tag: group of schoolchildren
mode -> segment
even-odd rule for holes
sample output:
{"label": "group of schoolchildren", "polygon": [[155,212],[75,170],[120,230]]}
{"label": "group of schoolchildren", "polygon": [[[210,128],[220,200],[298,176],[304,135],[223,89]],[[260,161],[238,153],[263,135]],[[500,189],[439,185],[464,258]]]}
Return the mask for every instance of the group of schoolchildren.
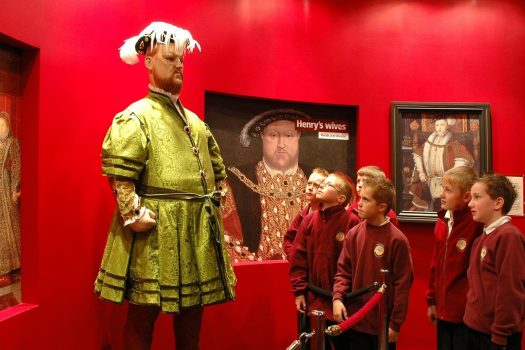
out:
{"label": "group of schoolchildren", "polygon": [[[510,211],[516,197],[516,190],[505,176],[494,174],[478,177],[472,168],[460,166],[448,170],[442,179],[441,209],[434,230],[435,244],[431,262],[429,285],[426,295],[429,322],[437,325],[437,348],[474,350],[521,349],[521,331],[525,325],[525,237],[506,214]],[[284,249],[290,263],[289,276],[298,312],[303,315],[312,310],[324,311],[327,326],[340,323],[363,307],[371,297],[371,293],[345,300],[345,295],[382,281],[386,283],[387,336],[390,349],[395,349],[401,327],[407,315],[410,289],[413,281],[413,269],[408,238],[398,229],[397,219],[392,209],[395,199],[395,188],[381,169],[375,166],[366,166],[357,171],[356,188],[348,176],[341,172],[330,173],[320,168],[315,168],[308,180],[306,194],[309,204],[297,215],[284,238]],[[380,324],[380,317],[377,308],[367,314],[348,331],[338,336],[326,336],[325,349],[377,350]]]}

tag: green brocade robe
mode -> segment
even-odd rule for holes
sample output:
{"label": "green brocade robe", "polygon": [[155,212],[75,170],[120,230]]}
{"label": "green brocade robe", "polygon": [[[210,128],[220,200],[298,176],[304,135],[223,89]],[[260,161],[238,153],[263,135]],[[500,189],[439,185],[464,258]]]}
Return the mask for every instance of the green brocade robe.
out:
{"label": "green brocade robe", "polygon": [[[178,192],[203,195],[213,192],[216,182],[226,178],[225,169],[219,148],[207,125],[191,112],[178,105],[184,115],[180,115],[169,97],[161,93],[150,91],[147,97],[134,103],[115,117],[103,143],[102,152],[102,171],[107,176],[135,181],[142,204],[156,214],[156,227],[146,233],[136,233],[123,226],[123,221],[117,209],[113,218],[100,270],[95,283],[95,290],[102,299],[120,303],[125,297],[132,303],[142,305],[157,305],[165,312],[179,312],[184,308],[214,304],[234,299],[236,279],[225,247],[220,210],[209,197],[191,199],[177,197]],[[165,196],[146,195],[152,193],[169,194]]]}

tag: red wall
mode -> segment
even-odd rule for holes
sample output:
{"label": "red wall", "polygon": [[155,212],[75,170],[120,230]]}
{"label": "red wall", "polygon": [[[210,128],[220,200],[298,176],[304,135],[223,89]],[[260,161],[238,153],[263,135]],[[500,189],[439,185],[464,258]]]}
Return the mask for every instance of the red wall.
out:
{"label": "red wall", "polygon": [[[105,179],[100,176],[100,144],[113,115],[146,92],[146,73],[141,66],[127,66],[119,61],[117,49],[124,39],[136,34],[152,20],[163,20],[189,28],[203,47],[203,53],[189,56],[186,61],[186,85],[182,98],[186,106],[203,115],[204,90],[282,99],[359,105],[357,165],[377,164],[391,174],[390,120],[389,111],[391,101],[490,102],[492,110],[493,170],[507,174],[525,174],[524,141],[518,134],[525,129],[525,65],[525,6],[522,1],[341,1],[195,0],[190,2],[156,1],[35,1],[3,0],[0,12],[0,32],[39,49],[25,92],[23,149],[23,271],[25,300],[40,305],[35,309],[0,322],[1,347],[6,349],[53,348],[99,349],[112,341],[118,344],[125,309],[99,302],[91,291],[105,241],[113,204]],[[282,349],[293,339],[294,317],[283,264],[253,267],[239,266],[239,302],[211,308],[206,316],[204,348],[229,349],[243,344],[252,349]],[[401,332],[400,349],[433,348],[434,334],[427,324],[423,299],[432,240],[432,225],[402,224],[411,242],[416,275],[407,323]],[[156,348],[163,348],[163,341],[172,342],[165,317],[157,330]],[[525,231],[525,220],[519,217],[514,221]]]}

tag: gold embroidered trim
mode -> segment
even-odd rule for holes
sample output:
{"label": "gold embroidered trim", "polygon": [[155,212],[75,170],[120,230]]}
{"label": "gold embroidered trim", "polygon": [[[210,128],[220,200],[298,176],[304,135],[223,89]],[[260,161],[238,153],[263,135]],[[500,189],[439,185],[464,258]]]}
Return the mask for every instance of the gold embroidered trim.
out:
{"label": "gold embroidered trim", "polygon": [[275,199],[284,199],[295,198],[299,196],[303,195],[306,188],[306,186],[302,187],[302,186],[296,191],[284,193],[280,194],[271,192],[265,189],[260,186],[255,184],[248,178],[238,169],[232,166],[227,168],[235,175],[248,187],[253,191],[259,194]]}
{"label": "gold embroidered trim", "polygon": [[453,140],[446,144],[441,144],[443,145],[437,144],[436,144],[427,140],[426,143],[427,143],[431,146],[437,148],[444,148],[451,144],[456,143],[460,143],[456,140]]}

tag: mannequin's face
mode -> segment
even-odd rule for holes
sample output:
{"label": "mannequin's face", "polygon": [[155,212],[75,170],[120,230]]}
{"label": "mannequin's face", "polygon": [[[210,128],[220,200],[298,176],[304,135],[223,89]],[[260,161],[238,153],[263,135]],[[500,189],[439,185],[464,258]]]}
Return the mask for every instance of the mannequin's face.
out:
{"label": "mannequin's face", "polygon": [[8,136],[10,129],[6,119],[2,118],[0,118],[0,139],[2,140],[6,138]]}
{"label": "mannequin's face", "polygon": [[145,64],[149,72],[150,82],[153,86],[174,94],[180,94],[183,83],[183,64],[185,52],[184,48],[178,48],[172,43],[167,46],[163,44],[160,44],[155,47],[152,52],[148,52],[145,59]]}

